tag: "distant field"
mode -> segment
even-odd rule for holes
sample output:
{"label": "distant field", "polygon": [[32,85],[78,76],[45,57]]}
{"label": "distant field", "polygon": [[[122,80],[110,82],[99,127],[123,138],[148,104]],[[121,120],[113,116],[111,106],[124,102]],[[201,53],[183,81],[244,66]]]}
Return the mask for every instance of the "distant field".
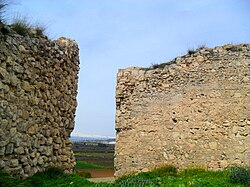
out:
{"label": "distant field", "polygon": [[76,152],[75,155],[77,161],[83,161],[88,162],[99,165],[105,166],[111,168],[113,168],[114,162],[114,153],[96,152]]}
{"label": "distant field", "polygon": [[92,144],[88,142],[86,144],[83,142],[75,142],[73,145],[73,149],[75,156],[77,164],[76,163],[75,169],[79,172],[86,172],[91,173],[92,178],[93,177],[112,177],[114,173],[114,145],[109,145],[92,142],[94,143]]}
{"label": "distant field", "polygon": [[83,161],[76,161],[76,164],[75,168],[76,170],[83,169],[103,169],[107,167],[103,166],[87,162]]}
{"label": "distant field", "polygon": [[114,153],[112,152],[107,152],[109,153],[105,152],[100,152],[102,153],[98,152],[75,152],[75,154],[74,152],[75,156],[80,157],[89,157],[87,158],[91,157],[89,158],[94,157],[101,157],[110,159],[114,158]]}

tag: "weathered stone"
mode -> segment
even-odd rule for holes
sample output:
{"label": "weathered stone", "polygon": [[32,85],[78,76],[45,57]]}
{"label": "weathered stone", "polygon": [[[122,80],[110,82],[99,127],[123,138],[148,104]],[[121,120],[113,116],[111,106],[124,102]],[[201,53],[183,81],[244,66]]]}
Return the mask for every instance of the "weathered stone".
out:
{"label": "weathered stone", "polygon": [[217,170],[225,168],[230,165],[235,164],[242,166],[250,166],[250,157],[248,151],[250,146],[249,129],[249,106],[250,48],[250,44],[243,44],[241,45],[229,45],[218,47],[211,49],[206,48],[199,50],[193,54],[179,57],[171,62],[172,65],[167,65],[161,68],[143,68],[135,67],[119,70],[117,76],[116,99],[116,130],[117,134],[115,156],[115,176],[119,177],[125,175],[136,172],[146,171],[157,166],[165,164],[173,164],[180,168],[188,167],[191,163],[196,164],[201,163],[209,169]]}
{"label": "weathered stone", "polygon": [[210,149],[215,150],[217,149],[217,143],[215,142],[210,142],[209,145]]}
{"label": "weathered stone", "polygon": [[3,156],[5,153],[5,146],[1,147],[0,148],[0,156]]}
{"label": "weathered stone", "polygon": [[18,47],[21,53],[22,52],[26,52],[26,50],[24,46],[23,45],[19,45],[19,47]]}
{"label": "weathered stone", "polygon": [[23,68],[20,64],[16,63],[15,63],[13,67],[13,70],[18,73],[23,73],[24,69]]}
{"label": "weathered stone", "polygon": [[2,90],[6,87],[5,86],[1,81],[0,83],[0,90]]}
{"label": "weathered stone", "polygon": [[38,129],[38,125],[36,124],[34,125],[33,125],[28,129],[28,133],[31,135],[33,135],[37,133]]}
{"label": "weathered stone", "polygon": [[8,164],[9,166],[9,167],[13,168],[18,166],[19,165],[19,161],[16,159],[11,159]]}
{"label": "weathered stone", "polygon": [[4,168],[6,165],[4,161],[0,159],[0,169]]}
{"label": "weathered stone", "polygon": [[23,147],[19,147],[15,149],[14,152],[19,155],[23,154],[24,152],[24,148]]}
{"label": "weathered stone", "polygon": [[54,144],[53,147],[53,149],[57,150],[61,148],[60,144]]}
{"label": "weathered stone", "polygon": [[[22,163],[27,163],[28,161],[28,160],[27,156],[22,156],[20,160]],[[22,164],[25,165],[27,164]]]}
{"label": "weathered stone", "polygon": [[6,62],[8,65],[13,66],[14,62],[13,58],[10,56],[8,56]]}
{"label": "weathered stone", "polygon": [[39,165],[43,165],[44,163],[42,157],[39,157],[37,162]]}
{"label": "weathered stone", "polygon": [[9,73],[6,71],[7,70],[1,67],[0,68],[0,79],[5,83],[9,83],[10,82],[10,78]]}
{"label": "weathered stone", "polygon": [[27,81],[23,81],[21,84],[22,89],[26,91],[31,91],[31,87],[29,83]]}
{"label": "weathered stone", "polygon": [[[71,151],[72,144],[66,144],[64,143],[69,137],[74,125],[74,115],[77,105],[76,101],[79,64],[78,47],[75,41],[66,38],[62,38],[56,41],[51,41],[45,36],[25,37],[14,34],[4,36],[0,34],[0,41],[1,45],[0,54],[0,168],[11,174],[25,179],[38,171],[44,171],[45,169],[56,165],[72,172],[75,164],[74,156],[70,154],[63,154],[66,152],[59,149],[63,148]],[[11,28],[4,26],[9,29],[11,34]],[[66,166],[63,162],[67,162]],[[57,140],[54,143],[53,139]],[[56,149],[53,149],[54,145]]]}
{"label": "weathered stone", "polygon": [[31,170],[31,166],[28,165],[24,167],[24,172],[30,174]]}
{"label": "weathered stone", "polygon": [[23,176],[23,171],[21,166],[17,166],[19,167],[5,167],[4,170],[8,173],[12,175],[14,175],[19,176],[17,175],[22,176]]}
{"label": "weathered stone", "polygon": [[38,158],[36,156],[32,161],[32,166],[36,166],[38,161]]}
{"label": "weathered stone", "polygon": [[53,139],[54,138],[50,137],[46,140],[46,145],[52,145],[53,141]]}
{"label": "weathered stone", "polygon": [[24,110],[23,112],[22,110],[22,117],[25,121],[26,120],[29,118],[29,112]]}
{"label": "weathered stone", "polygon": [[31,158],[35,158],[36,154],[35,152],[32,152],[30,155]]}
{"label": "weathered stone", "polygon": [[11,143],[7,145],[6,148],[5,154],[12,154],[14,149],[14,145],[15,144]]}

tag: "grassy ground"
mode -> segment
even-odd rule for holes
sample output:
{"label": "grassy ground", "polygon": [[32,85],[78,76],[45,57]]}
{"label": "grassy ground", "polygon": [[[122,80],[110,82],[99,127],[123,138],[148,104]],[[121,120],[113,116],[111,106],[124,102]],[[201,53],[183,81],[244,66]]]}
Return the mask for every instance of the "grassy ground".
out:
{"label": "grassy ground", "polygon": [[9,175],[3,172],[0,172],[0,187],[68,187],[70,186],[75,187],[88,186],[89,182],[85,179],[76,174],[65,174],[60,170],[55,169],[51,169],[46,172],[40,173],[38,173],[31,177],[25,180],[23,180],[9,176]]}
{"label": "grassy ground", "polygon": [[223,171],[214,172],[210,171],[206,171],[202,169],[198,168],[190,168],[177,173],[177,171],[172,167],[166,166],[159,169],[153,170],[155,171],[145,173],[141,173],[137,175],[133,175],[122,178],[113,183],[96,183],[90,182],[76,174],[65,174],[60,170],[51,168],[47,171],[42,173],[38,173],[31,177],[25,180],[21,180],[16,178],[11,177],[3,172],[0,172],[0,186],[3,187],[47,187],[66,187],[70,186],[75,187],[145,187],[153,187],[157,186],[162,187],[245,187],[250,187],[250,171],[246,169],[242,168],[235,168]]}

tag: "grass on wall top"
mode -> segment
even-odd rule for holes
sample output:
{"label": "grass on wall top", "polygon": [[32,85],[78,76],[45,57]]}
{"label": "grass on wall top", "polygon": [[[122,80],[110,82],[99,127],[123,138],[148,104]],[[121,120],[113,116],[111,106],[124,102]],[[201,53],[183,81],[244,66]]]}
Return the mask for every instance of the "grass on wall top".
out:
{"label": "grass on wall top", "polygon": [[8,5],[7,1],[3,0],[0,0],[0,23],[4,23],[5,21],[5,15],[6,9]]}
{"label": "grass on wall top", "polygon": [[[11,24],[10,25],[10,26],[14,31],[20,35],[24,36],[28,36],[33,37],[40,36],[44,35],[46,28],[47,30],[47,25],[40,23],[32,24],[29,18],[24,16],[21,16],[17,14],[13,19]],[[5,18],[5,16],[7,9],[10,5],[9,0],[0,0],[0,24],[7,24],[7,22]],[[7,32],[0,30],[3,34],[7,34],[9,32]]]}
{"label": "grass on wall top", "polygon": [[[150,67],[146,68],[142,68],[142,69],[147,71],[149,70],[153,70],[158,68],[160,69],[164,69],[164,67],[169,65],[174,64],[176,63],[175,59],[168,62],[162,63],[153,63]],[[202,49],[206,48],[206,45],[204,44],[199,45],[196,49],[192,48],[188,49],[187,52],[188,55],[192,55],[196,53],[198,51]]]}

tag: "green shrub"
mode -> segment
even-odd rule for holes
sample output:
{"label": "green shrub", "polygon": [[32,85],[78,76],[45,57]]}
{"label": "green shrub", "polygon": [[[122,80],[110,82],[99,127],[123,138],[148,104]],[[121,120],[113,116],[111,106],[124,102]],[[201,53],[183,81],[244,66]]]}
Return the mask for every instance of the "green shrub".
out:
{"label": "green shrub", "polygon": [[44,35],[44,31],[47,29],[43,27],[36,27],[35,30],[37,35],[39,36]]}
{"label": "green shrub", "polygon": [[33,24],[32,29],[33,30],[35,31],[35,35],[38,36],[44,35],[45,32],[48,27],[47,25],[39,22],[35,23],[37,24]]}
{"label": "green shrub", "polygon": [[198,51],[207,47],[206,46],[205,44],[202,44],[198,45],[198,46],[195,50],[194,48],[188,49],[187,53],[190,55],[194,54]]}
{"label": "green shrub", "polygon": [[175,166],[171,165],[166,165],[159,167],[152,170],[152,172],[158,175],[159,176],[177,176],[177,168]]}
{"label": "green shrub", "polygon": [[191,55],[195,53],[196,51],[193,49],[188,49],[188,54]]}
{"label": "green shrub", "polygon": [[15,17],[11,26],[13,30],[17,32],[19,34],[23,36],[25,36],[30,35],[31,31],[31,24],[26,17],[22,17],[18,16],[16,17]]}
{"label": "green shrub", "polygon": [[89,186],[85,184],[88,184],[89,182],[85,179],[76,174],[65,174],[62,169],[58,168],[48,168],[47,170],[43,172],[39,172],[34,175],[23,181],[23,183],[25,186],[26,187],[52,187],[61,187],[76,186],[74,187],[83,186]]}
{"label": "green shrub", "polygon": [[156,181],[155,179],[150,178],[146,178],[139,175],[135,175],[135,176],[128,177],[128,178],[117,181],[113,186],[130,187],[139,187],[150,186],[154,186],[154,185]]}
{"label": "green shrub", "polygon": [[158,69],[163,69],[165,66],[170,65],[176,63],[175,60],[173,60],[171,61],[159,64],[155,63],[157,64],[152,63],[154,64],[151,64],[151,66],[147,68],[143,68],[143,70],[147,70],[146,71],[155,69],[160,68]]}
{"label": "green shrub", "polygon": [[[17,15],[13,18],[13,20],[11,26],[11,28],[19,34],[23,36],[28,36],[32,37],[44,35],[45,29],[46,31],[47,27],[45,24],[37,23],[33,25],[29,20],[28,17]],[[4,15],[6,11],[6,9],[9,5],[9,0],[0,0],[0,24],[2,24],[6,22],[5,20],[5,16]],[[3,27],[0,31],[1,32],[4,34],[6,34],[10,32]]]}
{"label": "green shrub", "polygon": [[162,69],[165,67],[166,63],[161,63],[163,64],[152,64],[151,67],[153,69],[159,68]]}
{"label": "green shrub", "polygon": [[200,50],[206,48],[206,45],[204,44],[200,44],[202,45],[198,45],[197,50]]}
{"label": "green shrub", "polygon": [[240,167],[234,167],[230,169],[229,177],[231,182],[234,183],[244,184],[250,186],[250,171],[244,168]]}
{"label": "green shrub", "polygon": [[201,166],[192,166],[194,167],[187,168],[181,171],[180,170],[179,176],[190,177],[194,176],[198,174],[204,173],[207,171]]}
{"label": "green shrub", "polygon": [[76,171],[76,172],[80,177],[87,178],[91,178],[91,176],[92,178],[91,173],[82,171]]}
{"label": "green shrub", "polygon": [[176,62],[174,60],[172,61],[160,64],[152,64],[150,68],[153,69],[159,68],[162,69],[167,65],[170,65]]}
{"label": "green shrub", "polygon": [[0,171],[0,187],[6,187],[15,186],[22,180],[13,177],[8,174],[5,172],[1,170]]}
{"label": "green shrub", "polygon": [[46,183],[47,183],[48,180],[55,180],[60,178],[65,175],[63,170],[58,168],[50,168],[46,169],[46,170],[42,172],[38,172],[34,175],[31,177],[27,179],[27,184],[31,185],[32,186],[42,186]]}
{"label": "green shrub", "polygon": [[44,175],[48,177],[49,178],[54,178],[64,175],[64,171],[63,170],[59,168],[52,167],[47,169],[43,172],[42,171],[43,175]]}
{"label": "green shrub", "polygon": [[23,36],[27,36],[29,35],[31,37],[40,36],[44,35],[45,31],[47,28],[47,26],[45,24],[37,23],[34,25],[31,24],[26,17],[18,17],[20,18],[15,18],[12,25],[11,24],[12,29],[16,31],[19,34]]}
{"label": "green shrub", "polygon": [[5,11],[8,5],[7,1],[3,0],[0,0],[0,23],[6,22],[5,21],[4,17],[6,16],[4,16],[5,12]]}

